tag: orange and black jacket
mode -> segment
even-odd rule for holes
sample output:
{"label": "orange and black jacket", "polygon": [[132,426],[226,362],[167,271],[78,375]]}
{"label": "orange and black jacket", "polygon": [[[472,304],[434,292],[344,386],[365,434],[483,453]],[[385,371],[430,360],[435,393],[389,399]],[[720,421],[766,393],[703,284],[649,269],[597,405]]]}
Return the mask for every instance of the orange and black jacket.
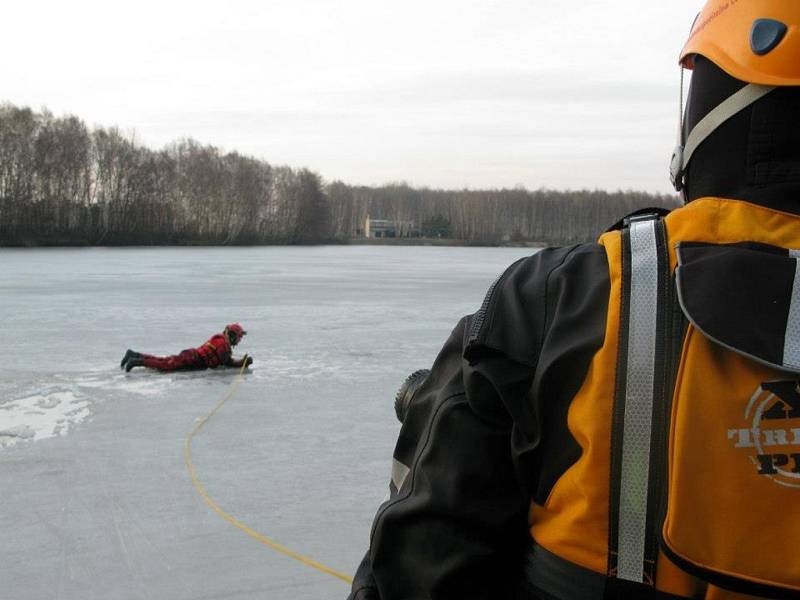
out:
{"label": "orange and black jacket", "polygon": [[[654,357],[650,388],[656,401],[648,417],[645,457],[630,451],[627,435],[639,429],[626,398],[637,397],[629,350],[634,306],[629,271],[641,268],[630,244],[641,224],[606,233],[597,243],[544,250],[511,265],[489,290],[479,311],[459,321],[409,408],[393,455],[389,498],[378,509],[370,533],[369,548],[355,576],[350,600],[554,598],[701,598],[800,597],[800,562],[792,550],[800,541],[800,525],[795,508],[800,500],[800,399],[793,355],[800,349],[800,275],[800,217],[740,201],[704,197],[653,222],[653,269],[660,273],[652,293],[652,343]],[[626,461],[646,467],[640,514],[630,507],[640,474],[625,477]],[[641,540],[630,542],[631,528],[622,521],[631,515],[642,523]]]}

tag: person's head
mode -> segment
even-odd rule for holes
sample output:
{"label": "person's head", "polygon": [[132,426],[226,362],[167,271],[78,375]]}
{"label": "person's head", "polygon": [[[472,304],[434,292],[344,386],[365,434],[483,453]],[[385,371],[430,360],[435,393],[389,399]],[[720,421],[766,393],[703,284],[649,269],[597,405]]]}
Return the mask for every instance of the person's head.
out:
{"label": "person's head", "polygon": [[680,56],[680,64],[693,72],[682,128],[681,141],[671,168],[676,189],[683,192],[686,202],[708,195],[746,200],[800,213],[800,103],[800,2],[785,0],[710,0],[695,21],[689,38]]}
{"label": "person's head", "polygon": [[247,333],[238,323],[234,323],[226,326],[224,331],[224,335],[225,335],[232,346],[236,346]]}

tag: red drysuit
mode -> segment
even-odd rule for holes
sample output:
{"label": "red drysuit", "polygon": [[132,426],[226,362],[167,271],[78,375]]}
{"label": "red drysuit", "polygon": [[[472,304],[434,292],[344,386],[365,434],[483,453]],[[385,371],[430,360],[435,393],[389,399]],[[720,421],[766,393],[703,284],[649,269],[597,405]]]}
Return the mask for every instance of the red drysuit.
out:
{"label": "red drysuit", "polygon": [[160,357],[143,354],[144,366],[166,372],[181,370],[201,370],[209,368],[214,368],[221,365],[232,366],[237,366],[232,359],[232,350],[231,345],[225,335],[218,333],[213,336],[206,342],[198,348],[185,349],[178,354],[166,357]]}

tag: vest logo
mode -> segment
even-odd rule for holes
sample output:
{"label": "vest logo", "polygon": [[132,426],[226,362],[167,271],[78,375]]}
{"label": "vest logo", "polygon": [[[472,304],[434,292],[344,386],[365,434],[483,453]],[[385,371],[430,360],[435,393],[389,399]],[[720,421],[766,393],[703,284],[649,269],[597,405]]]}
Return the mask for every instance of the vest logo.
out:
{"label": "vest logo", "polygon": [[775,381],[762,383],[750,399],[744,413],[744,419],[749,428],[728,429],[727,436],[735,448],[753,449],[755,454],[750,456],[758,475],[768,477],[778,484],[789,487],[800,488],[800,381]]}

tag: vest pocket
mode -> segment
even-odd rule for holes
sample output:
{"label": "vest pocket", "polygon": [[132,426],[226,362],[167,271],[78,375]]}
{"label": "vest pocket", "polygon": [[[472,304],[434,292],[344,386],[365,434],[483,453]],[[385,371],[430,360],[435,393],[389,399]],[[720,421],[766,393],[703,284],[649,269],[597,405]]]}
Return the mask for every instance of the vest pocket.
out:
{"label": "vest pocket", "polygon": [[800,393],[796,374],[770,367],[712,341],[692,325],[687,333],[675,386],[668,449],[668,497],[661,539],[664,552],[682,569],[702,579],[729,590],[773,598],[800,597],[800,522],[797,511],[800,501]]}

